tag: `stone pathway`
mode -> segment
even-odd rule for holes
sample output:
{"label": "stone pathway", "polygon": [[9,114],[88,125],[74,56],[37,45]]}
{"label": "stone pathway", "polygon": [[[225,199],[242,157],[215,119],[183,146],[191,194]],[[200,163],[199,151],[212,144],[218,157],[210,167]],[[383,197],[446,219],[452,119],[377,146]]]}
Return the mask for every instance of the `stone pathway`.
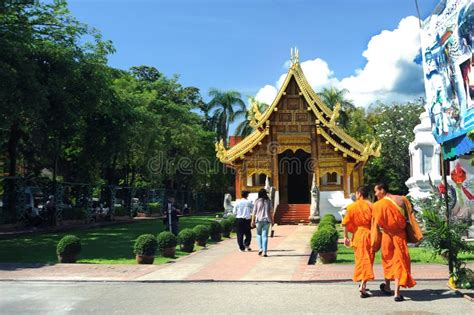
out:
{"label": "stone pathway", "polygon": [[[257,256],[257,246],[255,236],[251,243],[252,252],[239,252],[235,238],[226,240],[173,262],[161,265],[107,265],[85,264],[58,264],[52,265],[30,264],[0,264],[0,280],[26,280],[109,281],[346,281],[352,279],[353,264],[307,265],[310,254],[309,240],[316,227],[312,226],[296,226],[277,226],[275,230],[275,236],[269,239],[269,257]],[[448,276],[447,266],[431,264],[412,264],[412,272],[416,280],[446,280]],[[381,265],[375,265],[374,269],[377,281],[383,279],[383,275]]]}

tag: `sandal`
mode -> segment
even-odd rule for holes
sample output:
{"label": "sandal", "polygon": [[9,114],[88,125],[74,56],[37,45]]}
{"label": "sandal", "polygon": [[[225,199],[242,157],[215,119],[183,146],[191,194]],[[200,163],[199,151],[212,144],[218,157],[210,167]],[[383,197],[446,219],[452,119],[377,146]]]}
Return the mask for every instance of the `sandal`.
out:
{"label": "sandal", "polygon": [[387,291],[385,288],[386,284],[385,286],[385,283],[381,283],[380,286],[379,286],[382,293],[387,296],[391,296],[392,295],[392,291]]}
{"label": "sandal", "polygon": [[397,302],[399,302],[404,301],[404,297],[401,295],[399,296],[394,297],[394,301]]}

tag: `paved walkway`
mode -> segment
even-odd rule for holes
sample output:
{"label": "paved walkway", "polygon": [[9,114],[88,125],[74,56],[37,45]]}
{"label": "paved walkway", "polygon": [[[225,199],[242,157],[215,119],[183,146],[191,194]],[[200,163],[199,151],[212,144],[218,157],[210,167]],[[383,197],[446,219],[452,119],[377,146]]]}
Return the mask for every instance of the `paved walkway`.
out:
{"label": "paved walkway", "polygon": [[[312,226],[277,226],[274,237],[269,239],[269,257],[262,257],[257,255],[257,247],[255,237],[252,242],[253,252],[239,252],[235,239],[228,239],[170,263],[161,265],[107,265],[85,264],[59,264],[51,265],[29,264],[0,264],[0,280],[50,280],[87,281],[237,281],[346,281],[352,278],[353,264],[307,265],[310,254],[309,240],[316,227]],[[413,264],[412,269],[415,279],[422,280],[446,280],[448,276],[447,265],[437,265]],[[374,269],[377,279],[383,279],[381,265],[375,265]]]}

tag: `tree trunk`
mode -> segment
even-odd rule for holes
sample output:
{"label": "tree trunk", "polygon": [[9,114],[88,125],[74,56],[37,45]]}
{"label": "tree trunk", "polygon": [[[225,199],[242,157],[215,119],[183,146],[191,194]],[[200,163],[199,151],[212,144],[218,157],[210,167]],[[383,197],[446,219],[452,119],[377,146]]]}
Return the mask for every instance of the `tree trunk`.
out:
{"label": "tree trunk", "polygon": [[9,163],[10,161],[9,168],[9,175],[10,177],[14,177],[18,174],[16,173],[17,169],[17,149],[18,145],[21,135],[19,124],[19,121],[14,121],[10,128],[10,134],[8,144],[8,149]]}

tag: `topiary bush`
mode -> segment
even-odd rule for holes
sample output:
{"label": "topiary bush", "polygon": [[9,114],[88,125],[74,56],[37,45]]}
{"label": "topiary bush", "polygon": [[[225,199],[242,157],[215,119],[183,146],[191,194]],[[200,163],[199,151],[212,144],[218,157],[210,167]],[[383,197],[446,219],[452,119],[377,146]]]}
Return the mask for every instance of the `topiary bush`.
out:
{"label": "topiary bush", "polygon": [[60,262],[69,263],[76,262],[79,255],[82,249],[80,240],[77,236],[73,235],[66,235],[58,242],[56,250]]}
{"label": "topiary bush", "polygon": [[338,239],[338,234],[335,228],[327,227],[325,228],[319,228],[316,232],[311,239],[311,246],[312,250],[318,253],[326,253],[333,252],[337,251]]}
{"label": "topiary bush", "polygon": [[178,242],[180,245],[182,250],[186,252],[192,252],[194,248],[194,244],[196,240],[195,232],[191,229],[187,228],[181,231],[178,235]]}
{"label": "topiary bush", "polygon": [[235,215],[228,215],[226,219],[230,221],[232,226],[232,227],[236,226],[236,221],[237,219]]}
{"label": "topiary bush", "polygon": [[218,221],[212,221],[209,226],[209,232],[210,236],[213,241],[220,241],[221,239],[222,228]]}
{"label": "topiary bush", "polygon": [[158,245],[157,240],[155,236],[151,234],[143,234],[138,237],[135,241],[134,248],[134,254],[138,256],[155,256]]}
{"label": "topiary bush", "polygon": [[159,233],[157,237],[158,249],[161,250],[168,248],[176,247],[178,241],[176,236],[175,235],[168,231],[164,231],[160,233]]}
{"label": "topiary bush", "polygon": [[232,229],[233,226],[231,221],[227,219],[220,221],[221,228],[222,226],[223,236],[229,238],[231,233]]}
{"label": "topiary bush", "polygon": [[198,225],[193,228],[193,232],[195,233],[196,241],[200,246],[205,246],[207,241],[209,237],[209,228],[203,225]]}
{"label": "topiary bush", "polygon": [[335,225],[337,222],[337,221],[334,215],[327,213],[329,214],[325,214],[321,220],[320,223],[327,222],[328,222],[334,225],[335,227]]}
{"label": "topiary bush", "polygon": [[227,216],[227,218],[231,223],[232,227],[232,231],[235,232],[236,232],[236,221],[237,219],[235,215],[230,214],[230,215]]}
{"label": "topiary bush", "polygon": [[147,203],[148,208],[150,213],[154,214],[156,213],[160,213],[161,209],[161,205],[160,202],[151,202]]}
{"label": "topiary bush", "polygon": [[335,228],[335,225],[333,223],[326,220],[327,221],[320,222],[318,226],[318,229],[330,227],[328,228]]}

